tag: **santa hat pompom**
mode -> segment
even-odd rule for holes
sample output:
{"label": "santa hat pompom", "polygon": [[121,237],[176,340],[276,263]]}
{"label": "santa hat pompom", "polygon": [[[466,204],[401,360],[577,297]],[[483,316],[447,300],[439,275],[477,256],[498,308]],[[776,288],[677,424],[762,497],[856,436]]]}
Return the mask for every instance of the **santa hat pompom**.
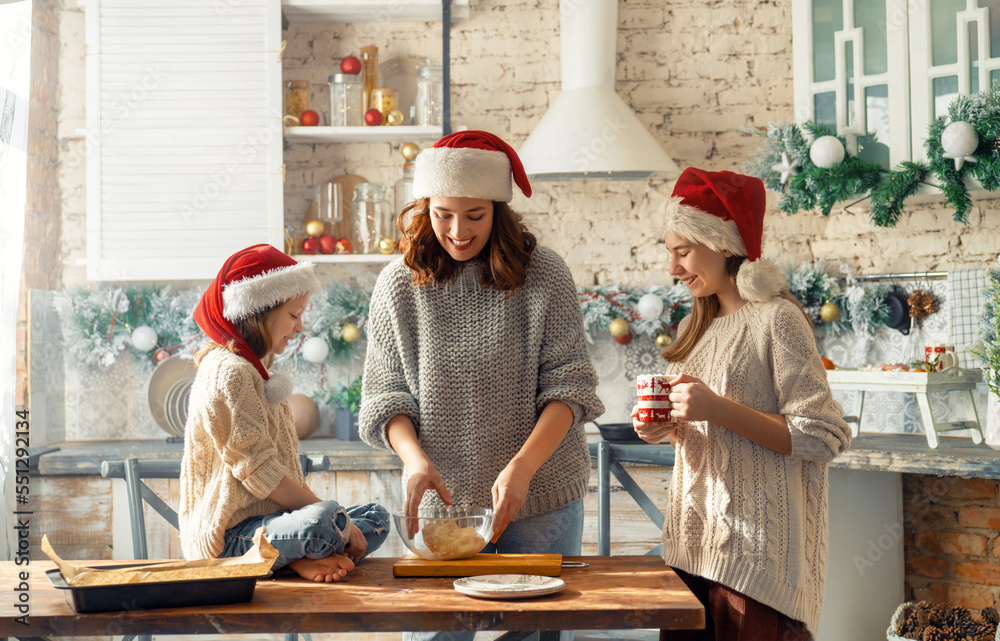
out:
{"label": "santa hat pompom", "polygon": [[753,302],[764,302],[776,296],[787,287],[786,279],[781,268],[771,261],[766,259],[760,259],[752,262],[744,261],[737,274],[736,281],[737,289],[741,297],[745,300]]}

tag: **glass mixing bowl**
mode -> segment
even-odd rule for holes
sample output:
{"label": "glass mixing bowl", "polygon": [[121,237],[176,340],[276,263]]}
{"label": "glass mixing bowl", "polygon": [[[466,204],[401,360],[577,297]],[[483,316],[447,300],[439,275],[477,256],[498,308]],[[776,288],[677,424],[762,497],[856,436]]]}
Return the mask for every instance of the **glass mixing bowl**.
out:
{"label": "glass mixing bowl", "polygon": [[421,510],[418,516],[408,516],[403,512],[397,512],[393,514],[396,530],[406,546],[411,552],[424,559],[433,560],[448,560],[472,557],[481,551],[489,541],[492,535],[493,513],[491,509],[460,506],[445,506],[445,507]]}

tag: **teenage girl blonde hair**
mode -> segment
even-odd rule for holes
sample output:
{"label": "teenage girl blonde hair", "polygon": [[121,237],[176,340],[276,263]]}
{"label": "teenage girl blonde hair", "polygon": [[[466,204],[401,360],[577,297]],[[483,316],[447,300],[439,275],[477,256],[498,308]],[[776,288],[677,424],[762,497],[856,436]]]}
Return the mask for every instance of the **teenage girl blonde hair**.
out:
{"label": "teenage girl blonde hair", "polygon": [[[692,302],[692,311],[684,333],[679,335],[676,341],[669,347],[661,353],[661,357],[668,361],[680,361],[687,357],[697,343],[706,332],[719,310],[720,304],[718,297],[714,294],[704,297],[695,297]],[[726,267],[729,278],[735,289],[737,275],[741,266],[748,257],[733,255],[726,259]],[[813,321],[798,300],[786,289],[781,289],[777,295],[795,304],[805,317],[810,325],[814,327]]]}

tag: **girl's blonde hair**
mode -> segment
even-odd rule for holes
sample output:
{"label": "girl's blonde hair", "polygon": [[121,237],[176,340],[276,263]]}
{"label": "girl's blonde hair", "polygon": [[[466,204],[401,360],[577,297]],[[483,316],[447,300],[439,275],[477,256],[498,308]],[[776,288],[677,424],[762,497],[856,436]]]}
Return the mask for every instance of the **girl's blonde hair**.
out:
{"label": "girl's blonde hair", "polygon": [[[679,335],[677,340],[661,353],[661,357],[668,361],[680,361],[687,357],[699,340],[706,332],[719,310],[720,304],[718,297],[714,294],[704,297],[695,297],[692,302],[692,310],[689,321],[683,334]],[[742,264],[746,261],[748,257],[732,255],[726,258],[726,269],[731,282],[736,288],[736,277]],[[796,305],[808,321],[811,327],[815,325],[799,301],[786,289],[782,289],[777,295]]]}
{"label": "girl's blonde hair", "polygon": [[[268,328],[269,318],[287,301],[283,301],[271,307],[258,311],[242,319],[233,322],[233,324],[246,341],[250,348],[268,370],[273,364],[274,356],[270,351],[273,344],[273,338]],[[228,349],[231,353],[239,354],[234,340],[230,340],[225,346],[210,340],[194,355],[195,366],[199,365],[204,356],[214,349],[221,348]],[[267,355],[266,363],[264,360]]]}

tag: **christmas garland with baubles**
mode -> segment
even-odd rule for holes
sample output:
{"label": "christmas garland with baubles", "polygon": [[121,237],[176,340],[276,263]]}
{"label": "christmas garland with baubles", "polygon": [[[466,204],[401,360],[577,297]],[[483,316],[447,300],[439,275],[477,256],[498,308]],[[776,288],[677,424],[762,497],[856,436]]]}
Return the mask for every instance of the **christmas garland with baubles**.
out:
{"label": "christmas garland with baubles", "polygon": [[770,125],[766,132],[743,128],[741,132],[766,137],[765,144],[743,170],[760,178],[770,190],[780,193],[779,208],[789,214],[818,208],[825,217],[837,203],[856,198],[871,200],[870,223],[883,227],[894,227],[900,219],[905,201],[933,176],[947,203],[954,209],[953,220],[966,225],[972,203],[965,180],[973,177],[984,189],[992,192],[1000,189],[1000,83],[994,83],[989,89],[970,95],[960,95],[951,102],[945,115],[930,122],[924,145],[929,159],[927,163],[905,161],[888,172],[879,164],[862,160],[866,150],[879,143],[873,133],[856,137],[856,149],[850,149],[846,139],[822,125],[809,121],[801,125],[784,123]]}
{"label": "christmas garland with baubles", "polygon": [[[152,366],[172,355],[196,351],[207,339],[191,317],[202,293],[199,289],[175,291],[170,287],[125,287],[105,283],[92,287],[70,289],[56,294],[55,305],[63,324],[64,340],[68,353],[80,364],[111,366],[127,348],[135,359]],[[636,336],[652,341],[658,349],[666,349],[673,343],[679,321],[691,311],[691,296],[687,287],[679,283],[672,286],[630,287],[578,287],[578,296],[588,340],[602,332],[609,332],[620,345],[630,344]],[[839,277],[827,262],[819,260],[785,268],[790,291],[803,305],[819,331],[835,335],[851,331],[867,337],[879,328],[889,326],[891,285],[855,282],[845,264],[841,264]],[[276,359],[278,363],[295,359],[317,364],[351,361],[363,352],[364,330],[368,320],[370,291],[334,282],[313,296],[303,318],[303,334]],[[909,316],[915,322],[936,311],[938,305],[931,294],[916,288],[908,297]]]}

